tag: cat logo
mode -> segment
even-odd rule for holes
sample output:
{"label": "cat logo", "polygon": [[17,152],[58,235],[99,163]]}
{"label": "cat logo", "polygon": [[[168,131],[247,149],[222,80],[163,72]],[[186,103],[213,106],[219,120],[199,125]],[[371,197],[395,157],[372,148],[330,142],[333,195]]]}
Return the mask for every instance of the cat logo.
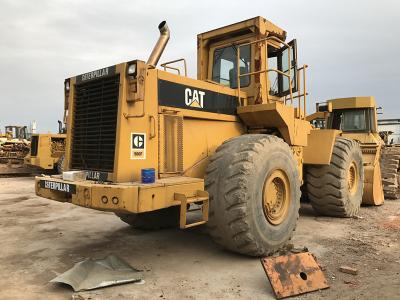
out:
{"label": "cat logo", "polygon": [[131,133],[131,159],[146,159],[146,134],[144,133]]}
{"label": "cat logo", "polygon": [[185,102],[186,106],[201,108],[205,107],[204,106],[204,97],[205,93],[204,91],[194,90],[196,89],[191,90],[190,88],[186,88],[185,91]]}
{"label": "cat logo", "polygon": [[135,135],[133,138],[133,144],[134,148],[136,148],[143,149],[144,147],[144,139],[143,135]]}

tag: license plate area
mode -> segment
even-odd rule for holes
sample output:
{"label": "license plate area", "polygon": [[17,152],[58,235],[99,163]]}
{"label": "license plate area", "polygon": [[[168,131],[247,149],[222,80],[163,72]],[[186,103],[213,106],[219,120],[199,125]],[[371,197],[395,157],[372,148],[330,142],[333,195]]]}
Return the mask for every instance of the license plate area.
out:
{"label": "license plate area", "polygon": [[76,192],[76,185],[67,183],[54,181],[44,180],[40,180],[40,187],[42,188],[60,192],[64,192],[70,194],[75,194]]}

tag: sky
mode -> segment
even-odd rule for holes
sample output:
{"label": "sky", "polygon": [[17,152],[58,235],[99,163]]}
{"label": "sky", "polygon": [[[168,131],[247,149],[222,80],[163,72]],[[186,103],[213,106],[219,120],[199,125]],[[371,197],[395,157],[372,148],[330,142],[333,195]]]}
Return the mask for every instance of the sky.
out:
{"label": "sky", "polygon": [[307,76],[309,114],[315,109],[314,103],[333,98],[356,96],[375,96],[379,106],[383,106],[383,114],[379,118],[400,118],[400,108],[397,97],[397,87],[400,83],[400,61],[398,55],[400,44],[400,1],[388,0],[375,1],[337,0],[222,1],[191,1],[81,0],[62,1],[58,0],[0,0],[0,129],[9,124],[28,125],[34,119],[37,123],[38,132],[57,132],[58,127],[57,120],[61,120],[63,115],[63,83],[65,78],[129,60],[138,59],[146,61],[159,35],[157,27],[162,20],[166,20],[171,31],[171,37],[160,62],[181,58],[187,58],[189,76],[196,78],[196,34],[257,16],[262,16],[287,31],[289,40],[296,37],[298,50],[298,63],[309,65]]}

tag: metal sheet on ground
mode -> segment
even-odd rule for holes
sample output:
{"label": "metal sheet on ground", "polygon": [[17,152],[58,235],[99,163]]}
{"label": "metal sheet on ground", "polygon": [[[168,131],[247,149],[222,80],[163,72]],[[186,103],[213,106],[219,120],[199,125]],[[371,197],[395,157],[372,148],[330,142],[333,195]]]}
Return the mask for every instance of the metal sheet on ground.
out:
{"label": "metal sheet on ground", "polygon": [[71,286],[74,291],[79,291],[90,290],[103,287],[120,284],[134,282],[138,282],[142,280],[143,276],[142,272],[133,268],[123,260],[114,255],[110,255],[103,259],[87,259],[74,265],[74,267],[53,279],[50,282],[64,283]]}
{"label": "metal sheet on ground", "polygon": [[320,267],[315,260],[312,254],[308,252],[303,252],[303,253],[283,255],[284,256],[262,258],[261,262],[270,282],[275,294],[278,299],[301,294],[322,289],[329,288],[324,275]]}

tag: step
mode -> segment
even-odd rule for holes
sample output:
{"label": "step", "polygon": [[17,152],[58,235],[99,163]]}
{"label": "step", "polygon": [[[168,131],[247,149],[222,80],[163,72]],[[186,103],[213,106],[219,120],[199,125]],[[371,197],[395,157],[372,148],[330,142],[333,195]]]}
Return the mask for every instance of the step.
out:
{"label": "step", "polygon": [[[209,213],[209,196],[206,191],[198,190],[194,197],[188,197],[184,194],[178,193],[173,194],[177,203],[178,202],[180,206],[180,228],[185,229],[197,226],[204,224],[208,221]],[[192,203],[198,203],[200,206],[201,204],[202,218],[200,221],[188,224],[187,221],[188,204]]]}

